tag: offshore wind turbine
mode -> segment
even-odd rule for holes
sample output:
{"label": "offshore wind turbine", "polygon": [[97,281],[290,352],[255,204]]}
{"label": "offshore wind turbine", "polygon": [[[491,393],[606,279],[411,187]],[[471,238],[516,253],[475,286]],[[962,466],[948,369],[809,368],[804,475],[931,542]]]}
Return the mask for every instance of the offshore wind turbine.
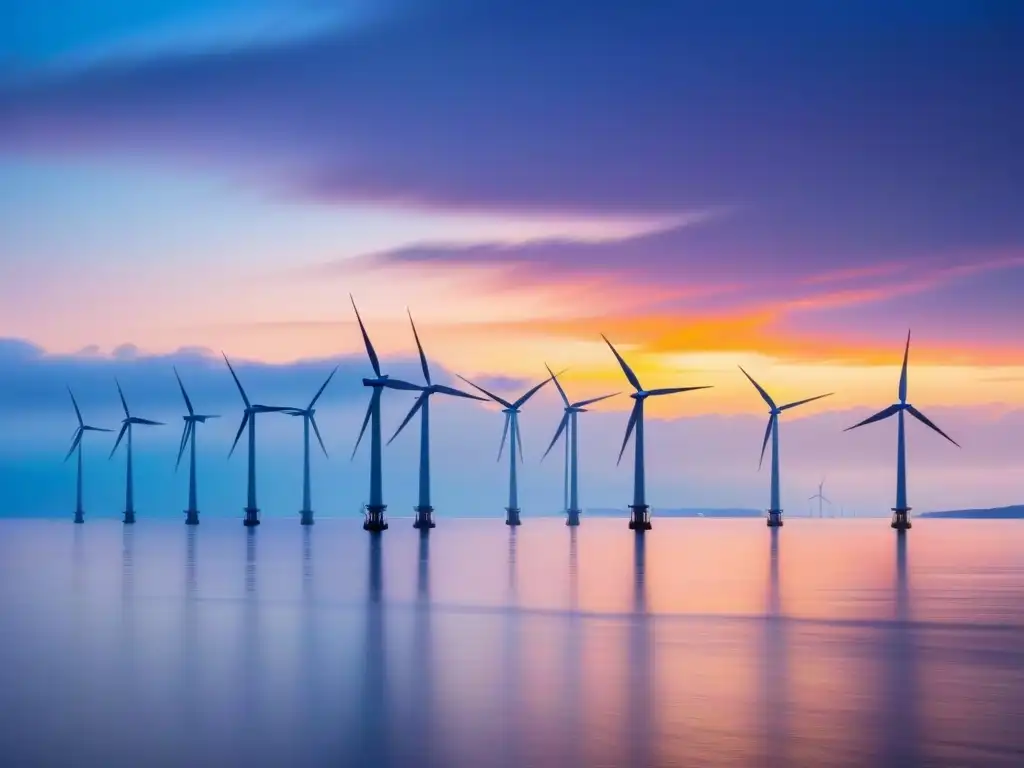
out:
{"label": "offshore wind turbine", "polygon": [[522,406],[547,383],[552,380],[553,376],[541,382],[529,390],[517,400],[511,402],[496,395],[463,377],[459,377],[495,402],[503,406],[505,421],[502,438],[498,454],[498,461],[500,461],[506,438],[510,436],[509,471],[509,499],[507,508],[506,525],[517,526],[521,524],[520,515],[521,511],[518,505],[518,493],[516,455],[518,449],[519,461],[523,461],[521,439],[518,418]]}
{"label": "offshore wind turbine", "polygon": [[484,399],[447,386],[432,384],[428,363],[411,315],[407,309],[421,364],[426,386],[410,385],[421,393],[405,418],[389,441],[388,446],[393,441],[419,410],[420,414],[420,451],[418,504],[415,509],[416,515],[413,528],[425,530],[436,527],[432,516],[433,510],[430,501],[430,472],[429,419],[430,397],[435,394],[446,394],[452,396],[476,400]]}
{"label": "offshore wind turbine", "polygon": [[772,441],[771,488],[770,507],[768,511],[767,523],[768,527],[779,527],[783,525],[780,498],[779,416],[785,411],[829,396],[833,393],[824,394],[778,406],[763,387],[759,384],[740,366],[741,371],[756,389],[769,408],[769,418],[763,442],[759,465],[760,470],[769,439]]}
{"label": "offshore wind turbine", "polygon": [[546,458],[564,431],[566,444],[565,487],[564,497],[565,501],[566,526],[578,526],[580,521],[580,511],[578,497],[578,431],[577,420],[578,414],[586,412],[586,406],[612,397],[619,393],[614,393],[571,403],[554,372],[546,366],[564,404],[564,414],[553,438],[542,458]]}
{"label": "offshore wind turbine", "polygon": [[291,408],[258,404],[251,403],[234,369],[227,357],[222,353],[234,381],[239,391],[245,407],[240,425],[229,453],[229,458],[233,453],[243,432],[248,426],[248,446],[247,503],[243,525],[247,527],[260,525],[259,510],[257,506],[255,457],[256,449],[256,416],[261,413],[288,412]]}
{"label": "offshore wind turbine", "polygon": [[72,391],[68,388],[78,421],[78,426],[74,434],[72,444],[65,458],[65,463],[76,450],[77,452],[76,508],[74,516],[74,523],[80,524],[84,523],[83,494],[83,474],[82,441],[85,432],[109,432],[113,430],[88,425],[84,423],[79,407]]}
{"label": "offshore wind turbine", "polygon": [[131,416],[127,403],[120,385],[115,379],[118,391],[126,418],[122,422],[122,426],[114,446],[108,458],[112,458],[125,435],[127,432],[126,491],[126,502],[123,523],[128,524],[135,524],[135,513],[133,499],[133,425],[164,425],[160,422]]}
{"label": "offshore wind turbine", "polygon": [[819,501],[819,518],[823,518],[823,503],[828,503],[832,506],[832,502],[828,498],[823,496],[823,487],[825,480],[824,477],[819,484],[817,493],[808,498],[812,501],[816,499]]}
{"label": "offshore wind turbine", "polygon": [[638,532],[651,529],[649,510],[645,495],[644,444],[644,403],[647,398],[710,388],[710,386],[664,388],[645,390],[633,371],[607,338],[602,333],[602,337],[613,353],[627,379],[636,391],[630,395],[634,401],[617,463],[620,462],[631,435],[636,429],[634,464],[634,484],[633,503],[629,505],[631,512],[629,528]]}
{"label": "offshore wind turbine", "polygon": [[293,409],[288,411],[290,416],[303,416],[304,443],[303,488],[303,506],[300,512],[300,525],[312,525],[314,521],[314,516],[311,506],[310,451],[310,426],[312,428],[326,458],[328,455],[315,420],[315,405],[337,371],[338,367],[335,367],[305,409]]}
{"label": "offshore wind turbine", "polygon": [[371,396],[359,435],[352,453],[354,457],[369,424],[371,428],[370,488],[370,499],[364,510],[365,514],[363,529],[372,532],[380,532],[389,528],[384,515],[387,506],[383,503],[382,484],[382,448],[380,402],[383,389],[418,391],[420,387],[411,383],[392,379],[382,374],[378,357],[359,314],[354,299],[350,294],[350,299],[357,318],[363,340],[374,374],[374,378],[363,378],[363,386],[371,388]]}
{"label": "offshore wind turbine", "polygon": [[908,513],[911,509],[907,504],[906,477],[905,413],[909,413],[922,423],[958,447],[957,443],[912,405],[907,402],[907,374],[909,353],[910,335],[908,331],[898,391],[898,402],[845,430],[849,431],[868,424],[886,419],[893,415],[898,417],[896,503],[892,509],[893,515],[890,527],[902,531],[909,529],[911,525]]}
{"label": "offshore wind turbine", "polygon": [[186,511],[186,525],[199,525],[199,514],[197,506],[196,475],[196,447],[195,428],[197,423],[205,423],[208,419],[220,418],[216,415],[202,414],[196,414],[176,368],[174,370],[188,413],[183,417],[185,424],[181,440],[175,469],[177,470],[187,445],[190,451],[189,474],[189,505]]}

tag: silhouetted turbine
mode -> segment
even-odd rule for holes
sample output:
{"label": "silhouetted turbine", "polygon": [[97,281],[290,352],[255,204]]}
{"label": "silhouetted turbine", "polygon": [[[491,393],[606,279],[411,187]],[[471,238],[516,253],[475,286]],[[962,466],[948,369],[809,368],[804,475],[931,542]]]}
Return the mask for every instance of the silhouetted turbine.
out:
{"label": "silhouetted turbine", "polygon": [[84,523],[83,495],[83,474],[82,441],[85,432],[109,432],[113,430],[85,425],[77,402],[69,386],[68,390],[75,410],[78,426],[75,431],[71,446],[65,457],[65,463],[76,450],[77,452],[76,508],[74,518],[75,523]]}
{"label": "silhouetted turbine", "polygon": [[122,426],[109,458],[112,458],[125,435],[127,432],[126,493],[126,503],[123,522],[132,525],[135,521],[135,513],[133,501],[133,433],[132,426],[137,425],[164,425],[160,422],[131,416],[128,406],[119,382],[115,381],[125,415]]}
{"label": "silhouetted turbine", "polygon": [[185,423],[176,463],[175,470],[179,468],[183,454],[187,445],[190,451],[189,474],[189,505],[186,513],[186,525],[197,525],[199,521],[197,503],[196,466],[196,446],[195,427],[197,423],[204,423],[210,419],[219,418],[219,415],[196,414],[176,367],[174,372],[186,405],[188,414],[183,417]]}
{"label": "silhouetted turbine", "polygon": [[303,416],[304,441],[303,490],[303,506],[300,512],[300,521],[302,525],[313,525],[314,517],[311,505],[310,450],[310,429],[311,425],[325,457],[328,455],[315,419],[315,405],[337,371],[338,367],[335,367],[310,402],[306,409],[294,409],[287,411],[291,416]]}

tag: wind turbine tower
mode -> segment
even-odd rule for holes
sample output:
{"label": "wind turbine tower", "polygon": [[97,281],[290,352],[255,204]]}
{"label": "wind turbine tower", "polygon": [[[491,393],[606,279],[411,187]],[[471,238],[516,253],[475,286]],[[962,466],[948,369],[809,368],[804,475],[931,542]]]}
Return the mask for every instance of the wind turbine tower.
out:
{"label": "wind turbine tower", "polygon": [[300,512],[300,525],[314,525],[314,514],[311,507],[310,445],[310,426],[314,432],[325,457],[328,455],[315,419],[315,405],[337,371],[337,367],[334,368],[309,404],[306,409],[294,409],[288,411],[289,415],[303,417],[304,446],[303,453],[304,462],[303,467],[303,506]]}
{"label": "wind turbine tower", "polygon": [[77,452],[76,510],[74,516],[74,523],[79,524],[84,523],[83,495],[83,474],[82,441],[85,432],[109,432],[113,430],[86,425],[83,420],[81,412],[73,394],[68,388],[78,421],[78,426],[74,434],[71,446],[65,458],[65,463],[73,453]]}
{"label": "wind turbine tower", "polygon": [[122,390],[119,383],[115,380],[126,418],[122,422],[122,427],[110,455],[111,459],[127,432],[126,492],[126,500],[123,523],[128,524],[135,524],[135,513],[133,499],[133,435],[132,426],[137,425],[162,425],[164,423],[131,416]]}
{"label": "wind turbine tower", "polygon": [[832,392],[778,406],[764,388],[763,388],[740,366],[741,371],[756,389],[769,408],[769,419],[764,437],[759,465],[760,470],[769,439],[772,443],[771,488],[771,496],[767,519],[767,526],[772,527],[779,527],[783,525],[780,497],[779,419],[781,412],[830,396]]}
{"label": "wind turbine tower", "polygon": [[518,504],[517,466],[516,455],[518,450],[519,462],[523,463],[522,446],[518,419],[522,406],[554,376],[546,379],[532,388],[518,399],[512,402],[501,398],[476,384],[460,376],[465,381],[495,402],[503,406],[505,421],[501,443],[499,448],[498,459],[500,461],[506,438],[510,438],[509,469],[509,491],[506,525],[517,526],[521,524],[521,511]]}
{"label": "wind turbine tower", "polygon": [[832,506],[832,502],[828,498],[823,496],[823,487],[825,480],[824,477],[819,484],[817,493],[808,498],[812,501],[816,499],[819,501],[819,518],[823,518],[823,503],[828,503]]}
{"label": "wind turbine tower", "polygon": [[229,458],[233,453],[243,432],[248,428],[248,453],[247,502],[243,524],[246,528],[260,525],[259,510],[257,506],[255,457],[256,453],[256,416],[261,413],[288,412],[293,408],[263,405],[251,403],[238,377],[226,355],[223,355],[226,363],[239,391],[245,406],[241,422],[231,449],[229,453]]}
{"label": "wind turbine tower", "polygon": [[707,386],[666,388],[646,390],[642,387],[636,375],[606,337],[602,333],[602,337],[613,353],[627,379],[635,391],[629,396],[635,401],[628,421],[624,439],[617,463],[621,462],[622,456],[634,430],[636,430],[634,464],[634,489],[629,528],[639,533],[651,529],[649,509],[645,495],[644,445],[644,405],[646,398],[711,388]]}
{"label": "wind turbine tower", "polygon": [[868,424],[886,419],[894,415],[897,415],[897,458],[896,503],[892,509],[893,513],[891,527],[899,531],[905,531],[911,527],[909,516],[910,508],[907,503],[906,474],[905,413],[909,414],[959,448],[956,442],[907,401],[907,376],[910,336],[908,332],[898,391],[898,402],[843,431],[849,431]]}
{"label": "wind turbine tower", "polygon": [[175,374],[189,414],[183,417],[185,424],[181,440],[175,469],[179,468],[185,448],[189,447],[190,454],[189,471],[189,505],[186,511],[186,525],[199,525],[199,513],[197,507],[196,474],[196,452],[195,429],[197,423],[205,423],[208,419],[220,418],[216,415],[196,414],[190,399],[184,387],[179,374],[175,368]]}
{"label": "wind turbine tower", "polygon": [[560,383],[556,374],[548,366],[548,371],[557,388],[564,405],[564,414],[555,434],[542,459],[548,455],[562,434],[565,433],[566,449],[566,460],[565,475],[566,479],[565,504],[566,526],[578,526],[580,522],[580,512],[578,494],[578,433],[577,420],[578,414],[586,412],[586,406],[612,397],[619,393],[614,393],[571,403]]}
{"label": "wind turbine tower", "polygon": [[[413,528],[428,530],[435,527],[430,497],[430,452],[429,429],[430,397],[435,394],[443,394],[480,401],[484,399],[447,386],[432,384],[428,363],[411,315],[407,310],[418,351],[426,385],[418,385],[402,382],[420,394],[405,418],[389,441],[389,446],[418,411],[420,415],[420,451],[418,504],[415,509],[416,515]],[[397,383],[392,379],[392,385]]]}

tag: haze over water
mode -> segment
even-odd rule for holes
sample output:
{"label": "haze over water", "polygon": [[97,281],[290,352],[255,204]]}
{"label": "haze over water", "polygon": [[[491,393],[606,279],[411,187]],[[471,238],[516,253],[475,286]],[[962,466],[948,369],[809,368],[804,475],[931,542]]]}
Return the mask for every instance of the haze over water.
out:
{"label": "haze over water", "polygon": [[142,520],[132,528],[113,521],[0,521],[0,757],[5,765],[345,765],[358,766],[1021,765],[1024,752],[1024,525],[1016,521],[917,521],[907,537],[897,537],[882,520],[789,520],[775,538],[759,520],[659,519],[645,540],[625,530],[625,520],[588,519],[575,531],[555,519],[529,519],[516,531],[496,520],[442,520],[427,540],[399,518],[381,538],[364,534],[357,520],[321,520],[311,529],[273,518],[251,533],[234,520],[207,519],[196,530],[168,521]]}

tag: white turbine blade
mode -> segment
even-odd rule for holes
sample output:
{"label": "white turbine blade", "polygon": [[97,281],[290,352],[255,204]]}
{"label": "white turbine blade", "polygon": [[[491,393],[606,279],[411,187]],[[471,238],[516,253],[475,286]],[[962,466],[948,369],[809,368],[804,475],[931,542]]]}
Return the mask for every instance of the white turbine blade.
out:
{"label": "white turbine blade", "polygon": [[188,421],[185,425],[180,443],[179,450],[175,467],[176,472],[180,466],[181,460],[186,447],[191,430],[194,428],[194,422]]}
{"label": "white turbine blade", "polygon": [[620,462],[635,426],[638,418],[639,411],[641,400],[636,400],[629,418],[625,435],[617,462],[617,467]]}
{"label": "white turbine blade", "polygon": [[507,408],[513,408],[512,403],[496,395],[458,374],[455,375],[460,379],[484,394],[492,400],[502,405]]}
{"label": "white turbine blade", "polygon": [[128,421],[125,421],[121,429],[117,438],[114,446],[108,458],[112,457],[116,451],[130,425]]}
{"label": "white turbine blade", "polygon": [[776,406],[775,402],[765,390],[745,371],[742,366],[738,366],[741,371],[752,384],[760,394],[765,402],[769,405],[770,408],[774,410]]}
{"label": "white turbine blade", "polygon": [[442,385],[431,385],[430,390],[431,392],[444,394],[479,401],[485,401],[486,399],[462,391],[454,388]]}
{"label": "white turbine blade", "polygon": [[407,306],[407,311],[417,347],[420,359],[421,365],[425,380],[428,385],[432,384],[427,360],[423,349],[409,308]]}
{"label": "white turbine blade", "polygon": [[130,417],[129,410],[122,390],[119,381],[115,380],[116,384],[126,417]]}
{"label": "white turbine blade", "polygon": [[551,376],[560,395],[566,407],[570,407],[570,404],[566,394],[561,385],[557,377],[550,367],[545,362],[545,366]]}
{"label": "white turbine blade", "polygon": [[330,382],[339,368],[336,366],[332,371],[318,391],[308,406],[308,410],[312,410],[314,406]]}
{"label": "white turbine blade", "polygon": [[239,391],[244,403],[247,408],[251,406],[250,402],[232,365],[224,353],[222,351],[222,354]]}
{"label": "white turbine blade", "polygon": [[229,453],[229,458],[233,453],[248,423],[248,420],[253,417],[247,410],[244,414],[235,438]]}
{"label": "white turbine blade", "polygon": [[762,449],[758,468],[761,469],[766,448],[775,422],[776,417],[773,413],[769,418],[762,446]]}
{"label": "white turbine blade", "polygon": [[189,415],[194,415],[193,406],[187,393],[184,387],[181,378],[175,366],[174,368],[174,372],[182,394],[188,411]]}
{"label": "white turbine blade", "polygon": [[579,408],[583,408],[588,405],[611,398],[621,393],[613,393],[598,397],[592,398],[574,403],[569,407]]}
{"label": "white turbine blade", "polygon": [[511,413],[506,413],[504,427],[498,454],[497,461],[500,461],[505,443],[508,434],[511,416]]}
{"label": "white turbine blade", "polygon": [[373,403],[373,398],[371,396],[361,429],[352,453],[350,460],[354,459],[354,457],[364,435],[372,415]]}
{"label": "white turbine blade", "polygon": [[830,396],[835,393],[829,393],[817,396],[786,404],[779,407],[780,412],[806,404]]}
{"label": "white turbine blade", "polygon": [[83,419],[79,407],[71,389],[68,386],[68,391],[72,401],[76,414],[78,421],[80,427],[84,426]]}
{"label": "white turbine blade", "polygon": [[613,353],[624,373],[627,379],[634,388],[638,391],[642,391],[642,387],[636,375],[618,352],[604,334],[600,334]]}
{"label": "white turbine blade", "polygon": [[899,398],[901,403],[905,403],[907,396],[907,373],[909,352],[910,336],[910,329],[908,332],[904,357],[901,371],[901,375],[899,387]]}
{"label": "white turbine blade", "polygon": [[389,445],[396,439],[399,434],[423,405],[428,395],[427,393],[422,393],[416,400],[407,415],[388,442],[387,445]]}
{"label": "white turbine blade", "polygon": [[511,407],[516,410],[517,410],[523,405],[538,391],[550,381],[554,379],[553,373],[550,378],[546,379],[535,386],[513,403]]}
{"label": "white turbine blade", "polygon": [[845,431],[850,431],[859,427],[885,419],[893,415],[899,411],[902,406],[895,404],[844,430]]}
{"label": "white turbine blade", "polygon": [[553,448],[567,426],[569,419],[569,413],[566,412],[560,422],[555,434],[550,443],[547,449],[543,455],[541,461],[543,461]]}
{"label": "white turbine blade", "polygon": [[80,428],[76,430],[74,438],[71,447],[67,453],[64,461],[66,462],[71,456],[80,443],[84,432],[83,428]]}
{"label": "white turbine blade", "polygon": [[711,384],[702,386],[686,387],[664,388],[651,390],[647,392],[648,396],[655,396],[666,395],[712,388]]}
{"label": "white turbine blade", "polygon": [[907,405],[907,409],[913,416],[939,434],[958,447],[962,447],[938,427],[919,411],[911,405]]}
{"label": "white turbine blade", "polygon": [[326,449],[317,425],[315,420],[315,416],[311,414],[309,417],[310,421],[312,427],[325,457],[329,458],[329,455]]}
{"label": "white turbine blade", "polygon": [[360,329],[364,342],[365,347],[373,369],[377,377],[380,378],[381,372],[379,361],[376,353],[364,326],[353,298],[350,293],[350,299],[357,318]]}

